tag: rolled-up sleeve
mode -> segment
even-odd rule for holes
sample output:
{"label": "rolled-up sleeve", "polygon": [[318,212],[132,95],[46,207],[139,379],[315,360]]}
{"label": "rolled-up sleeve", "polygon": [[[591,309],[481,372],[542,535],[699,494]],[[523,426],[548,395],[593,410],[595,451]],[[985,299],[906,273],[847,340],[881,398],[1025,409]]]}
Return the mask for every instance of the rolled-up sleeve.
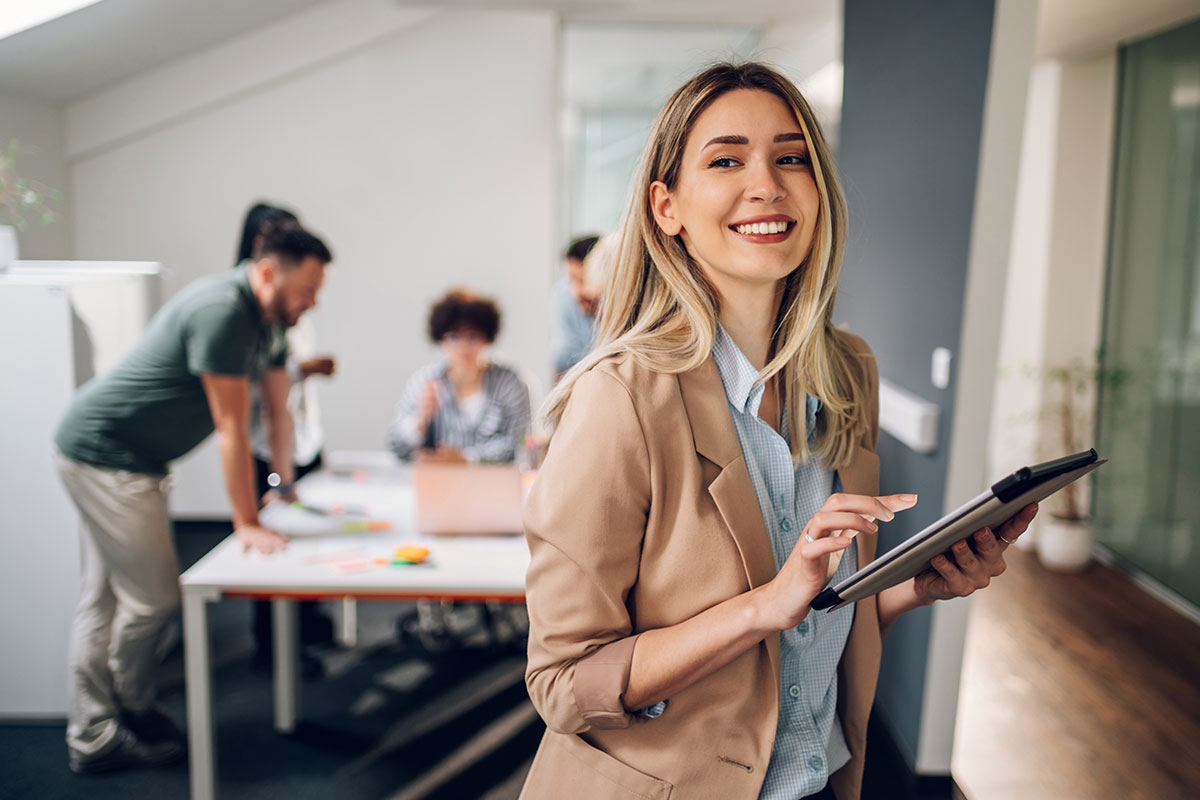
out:
{"label": "rolled-up sleeve", "polygon": [[628,390],[620,380],[600,367],[579,377],[525,508],[525,530],[532,557],[525,584],[530,618],[529,655],[526,680],[531,700],[551,730],[573,734],[592,728],[623,728],[646,718],[626,711],[622,699],[628,684],[636,636],[626,600],[636,582],[650,499],[650,464],[643,431]]}

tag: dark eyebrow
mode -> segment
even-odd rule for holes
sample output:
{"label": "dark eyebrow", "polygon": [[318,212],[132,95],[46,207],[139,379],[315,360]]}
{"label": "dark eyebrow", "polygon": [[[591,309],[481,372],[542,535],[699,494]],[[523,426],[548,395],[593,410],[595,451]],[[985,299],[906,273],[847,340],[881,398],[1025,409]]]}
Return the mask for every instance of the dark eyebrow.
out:
{"label": "dark eyebrow", "polygon": [[725,135],[716,137],[707,142],[704,146],[706,148],[714,144],[724,144],[745,145],[749,144],[749,138],[739,135]]}
{"label": "dark eyebrow", "polygon": [[[715,144],[749,145],[749,138],[739,135],[726,135],[713,138],[705,144],[703,149]],[[780,134],[774,137],[774,143],[797,141],[804,141],[805,137],[803,133],[799,132],[788,133]]]}

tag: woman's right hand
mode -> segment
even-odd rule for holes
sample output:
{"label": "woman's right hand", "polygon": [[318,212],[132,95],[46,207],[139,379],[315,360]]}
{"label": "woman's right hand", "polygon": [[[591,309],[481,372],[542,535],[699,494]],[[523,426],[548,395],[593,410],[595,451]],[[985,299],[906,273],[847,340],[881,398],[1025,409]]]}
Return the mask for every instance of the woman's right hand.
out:
{"label": "woman's right hand", "polygon": [[879,530],[875,520],[892,521],[896,512],[910,508],[917,503],[917,495],[901,494],[880,497],[835,493],[830,496],[821,509],[807,524],[788,558],[774,579],[764,586],[762,611],[771,629],[782,630],[795,626],[807,616],[812,601],[827,584],[829,563],[832,554],[846,548],[853,540],[853,536],[841,534],[851,531],[873,534]]}

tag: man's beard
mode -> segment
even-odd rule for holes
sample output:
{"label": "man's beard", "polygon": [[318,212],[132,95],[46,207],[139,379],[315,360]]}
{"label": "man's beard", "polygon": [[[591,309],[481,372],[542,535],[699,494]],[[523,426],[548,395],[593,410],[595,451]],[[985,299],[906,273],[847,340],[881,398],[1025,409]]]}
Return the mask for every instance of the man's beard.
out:
{"label": "man's beard", "polygon": [[298,322],[298,317],[294,319],[290,317],[286,303],[282,295],[277,295],[272,305],[272,315],[274,323],[284,328],[289,328],[294,326]]}

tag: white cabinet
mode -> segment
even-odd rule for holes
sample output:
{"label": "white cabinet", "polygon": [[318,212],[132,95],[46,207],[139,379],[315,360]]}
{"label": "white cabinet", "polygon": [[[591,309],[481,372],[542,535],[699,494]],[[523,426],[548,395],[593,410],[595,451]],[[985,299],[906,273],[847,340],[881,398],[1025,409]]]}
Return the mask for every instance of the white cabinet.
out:
{"label": "white cabinet", "polygon": [[29,719],[61,717],[66,713],[68,696],[67,640],[79,587],[78,518],[58,479],[51,457],[52,436],[77,386],[116,363],[137,340],[159,303],[160,265],[137,262],[16,262],[0,275],[0,643],[0,717]]}

